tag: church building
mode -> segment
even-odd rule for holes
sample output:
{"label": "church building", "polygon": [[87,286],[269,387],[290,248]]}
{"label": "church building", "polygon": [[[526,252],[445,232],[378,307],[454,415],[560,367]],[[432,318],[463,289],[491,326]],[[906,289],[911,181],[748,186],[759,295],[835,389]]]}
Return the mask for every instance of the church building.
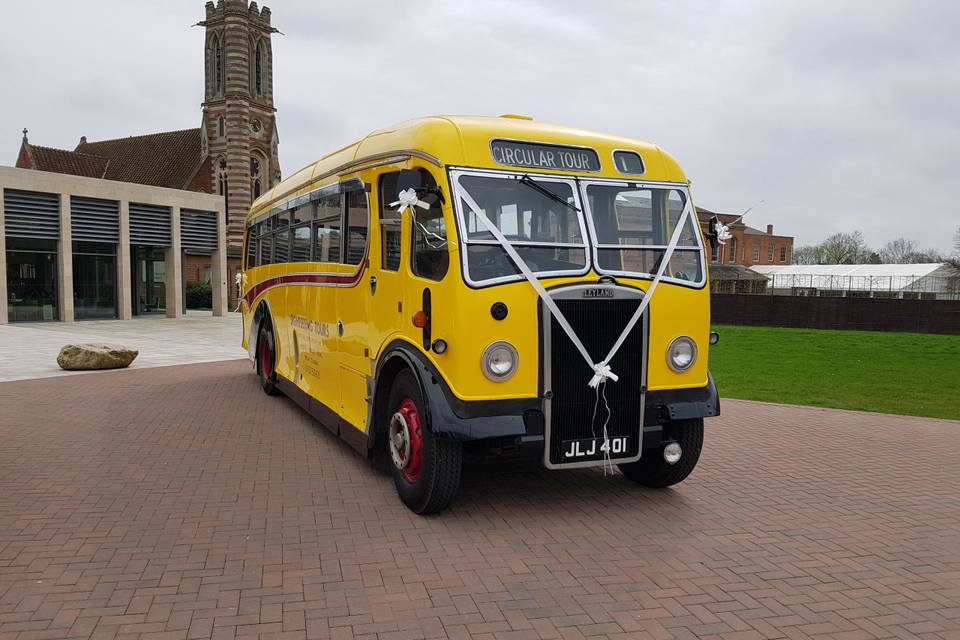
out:
{"label": "church building", "polygon": [[[26,129],[15,166],[21,168],[220,195],[226,199],[228,270],[231,274],[240,268],[244,223],[252,201],[279,181],[281,176],[278,154],[278,135],[274,102],[272,35],[278,31],[271,25],[271,10],[246,0],[221,0],[206,3],[204,20],[197,24],[205,29],[204,64],[205,90],[200,127],[92,142],[82,135],[73,151],[31,144]],[[190,255],[189,250],[182,263],[187,281],[201,281],[210,276],[209,256]]]}

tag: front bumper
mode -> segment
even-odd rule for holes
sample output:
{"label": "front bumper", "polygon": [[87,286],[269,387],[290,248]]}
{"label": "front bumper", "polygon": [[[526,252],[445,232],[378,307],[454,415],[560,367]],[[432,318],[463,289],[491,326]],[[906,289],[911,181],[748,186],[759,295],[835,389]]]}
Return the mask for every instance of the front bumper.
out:
{"label": "front bumper", "polygon": [[[431,363],[411,349],[412,363],[416,369],[423,390],[429,416],[428,428],[438,436],[454,440],[467,441],[500,438],[520,438],[521,442],[533,444],[544,439],[545,423],[542,400],[538,398],[512,400],[465,402],[455,397]],[[699,388],[647,392],[645,398],[643,449],[656,448],[660,443],[661,425],[673,421],[716,416],[720,414],[719,398],[712,375],[708,375],[708,385]]]}

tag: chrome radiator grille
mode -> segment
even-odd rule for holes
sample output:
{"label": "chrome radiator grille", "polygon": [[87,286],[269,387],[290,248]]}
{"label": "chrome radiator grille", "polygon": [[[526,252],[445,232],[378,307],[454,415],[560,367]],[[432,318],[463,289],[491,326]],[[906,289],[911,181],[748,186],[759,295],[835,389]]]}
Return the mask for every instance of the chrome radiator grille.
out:
{"label": "chrome radiator grille", "polygon": [[[602,437],[604,420],[609,416],[607,432],[610,437],[624,436],[628,437],[626,450],[611,455],[611,459],[621,461],[638,459],[642,446],[643,400],[646,366],[646,320],[639,321],[610,364],[612,371],[620,377],[618,381],[608,381],[598,400],[598,392],[587,385],[593,373],[565,332],[546,309],[541,309],[544,331],[543,343],[544,388],[551,392],[546,403],[548,428],[545,460],[549,466],[565,467],[595,465],[603,460],[603,452],[578,457],[574,460],[565,459],[563,452],[571,441]],[[594,360],[598,361],[606,355],[621,333],[640,302],[640,291],[607,285],[603,287],[569,287],[552,292],[558,306]],[[612,293],[597,295],[598,288]]]}

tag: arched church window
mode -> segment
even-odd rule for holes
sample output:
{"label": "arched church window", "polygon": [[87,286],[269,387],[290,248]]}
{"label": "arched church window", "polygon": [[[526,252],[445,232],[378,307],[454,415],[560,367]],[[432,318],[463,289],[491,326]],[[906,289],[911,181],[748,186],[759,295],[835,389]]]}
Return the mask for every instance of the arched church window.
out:
{"label": "arched church window", "polygon": [[251,190],[254,199],[258,198],[262,193],[262,188],[261,165],[259,158],[252,157],[250,163],[251,185]]}
{"label": "arched church window", "polygon": [[262,40],[257,43],[255,54],[255,89],[258,96],[263,94],[263,71],[264,49]]}
{"label": "arched church window", "polygon": [[225,121],[222,116],[218,118],[218,137],[225,137]]}
{"label": "arched church window", "polygon": [[214,41],[215,51],[215,84],[216,92],[219,94],[223,92],[224,61],[222,41],[215,37]]}

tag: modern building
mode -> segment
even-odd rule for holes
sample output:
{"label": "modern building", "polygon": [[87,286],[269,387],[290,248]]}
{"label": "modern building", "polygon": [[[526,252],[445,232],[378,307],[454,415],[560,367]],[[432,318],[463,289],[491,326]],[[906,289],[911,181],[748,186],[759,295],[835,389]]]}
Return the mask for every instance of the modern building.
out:
{"label": "modern building", "polygon": [[[279,141],[274,103],[272,35],[278,31],[272,26],[271,10],[246,0],[222,0],[206,3],[204,20],[197,24],[205,29],[204,68],[205,90],[200,127],[100,141],[90,141],[83,135],[74,149],[68,150],[35,145],[29,142],[26,129],[16,163],[19,168],[219,195],[226,199],[228,263],[231,273],[239,269],[244,225],[252,200],[278,182],[281,176],[278,154]],[[201,281],[212,271],[208,256],[187,252],[184,265],[186,277],[191,281]]]}
{"label": "modern building", "polygon": [[697,206],[698,219],[705,235],[709,230],[709,220],[715,216],[724,224],[728,226],[732,236],[725,244],[711,250],[710,264],[737,265],[744,267],[750,267],[754,265],[792,264],[794,237],[774,234],[773,225],[767,225],[765,231],[748,226],[743,221],[741,215],[714,212]]}
{"label": "modern building", "polygon": [[176,318],[184,313],[184,264],[186,251],[202,257],[211,265],[212,309],[216,316],[228,311],[228,287],[225,204],[219,195],[86,177],[0,166],[0,304],[0,323],[14,322],[128,318],[154,313]]}
{"label": "modern building", "polygon": [[941,263],[919,264],[806,265],[756,265],[750,269],[767,277],[769,294],[781,295],[832,297],[858,297],[920,299],[960,299],[960,270]]}

